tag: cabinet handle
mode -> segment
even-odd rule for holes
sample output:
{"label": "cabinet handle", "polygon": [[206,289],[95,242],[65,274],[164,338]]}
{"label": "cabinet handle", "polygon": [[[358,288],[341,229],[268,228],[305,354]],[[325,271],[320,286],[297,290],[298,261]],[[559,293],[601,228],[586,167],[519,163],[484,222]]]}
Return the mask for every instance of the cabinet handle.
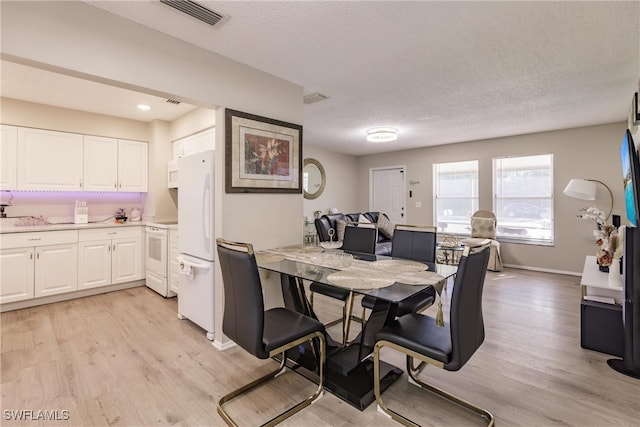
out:
{"label": "cabinet handle", "polygon": [[111,252],[111,245],[108,245],[108,252]]}
{"label": "cabinet handle", "polygon": [[40,238],[30,238],[27,240],[32,241],[38,241],[42,239]]}
{"label": "cabinet handle", "polygon": [[30,259],[33,260],[33,255],[31,252],[30,257]]}
{"label": "cabinet handle", "polygon": [[106,234],[111,235],[115,235],[118,233],[116,232],[109,232]]}
{"label": "cabinet handle", "polygon": [[116,249],[116,245],[114,244],[113,244],[113,249],[114,253]]}
{"label": "cabinet handle", "polygon": [[36,258],[39,259],[39,252],[36,253]]}
{"label": "cabinet handle", "polygon": [[117,182],[114,183],[114,188],[117,188]]}
{"label": "cabinet handle", "polygon": [[122,183],[120,183],[119,186],[119,188],[122,188]]}
{"label": "cabinet handle", "polygon": [[82,181],[80,181],[79,186],[81,189],[83,185],[82,186]]}

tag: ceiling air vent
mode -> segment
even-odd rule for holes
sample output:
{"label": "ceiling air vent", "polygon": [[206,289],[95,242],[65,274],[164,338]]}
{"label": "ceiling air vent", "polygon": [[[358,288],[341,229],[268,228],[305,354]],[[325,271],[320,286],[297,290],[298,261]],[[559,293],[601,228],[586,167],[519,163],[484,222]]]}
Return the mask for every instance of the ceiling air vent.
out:
{"label": "ceiling air vent", "polygon": [[317,92],[316,92],[304,96],[304,104],[310,104],[322,101],[326,99],[328,99],[328,97],[324,95]]}
{"label": "ceiling air vent", "polygon": [[191,0],[160,0],[160,2],[199,20],[213,26],[226,19],[228,17],[205,7]]}
{"label": "ceiling air vent", "polygon": [[171,99],[167,99],[166,102],[172,104],[177,105],[181,103],[180,101]]}

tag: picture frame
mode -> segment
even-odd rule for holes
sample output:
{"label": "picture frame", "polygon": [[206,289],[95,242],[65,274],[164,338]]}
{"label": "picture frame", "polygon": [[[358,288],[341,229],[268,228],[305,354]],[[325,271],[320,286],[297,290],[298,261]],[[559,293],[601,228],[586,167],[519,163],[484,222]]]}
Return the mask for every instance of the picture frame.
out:
{"label": "picture frame", "polygon": [[303,126],[226,108],[225,115],[225,193],[302,193],[302,127]]}
{"label": "picture frame", "polygon": [[640,104],[639,93],[635,92],[634,96],[633,105],[633,112],[632,117],[634,127],[635,126],[640,126]]}

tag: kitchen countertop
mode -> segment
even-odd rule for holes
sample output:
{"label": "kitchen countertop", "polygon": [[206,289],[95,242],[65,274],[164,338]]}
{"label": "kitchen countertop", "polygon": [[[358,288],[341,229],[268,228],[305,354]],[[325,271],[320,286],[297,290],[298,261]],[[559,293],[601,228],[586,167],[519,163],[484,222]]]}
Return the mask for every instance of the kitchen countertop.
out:
{"label": "kitchen countertop", "polygon": [[54,224],[32,225],[0,225],[0,234],[15,233],[48,231],[71,230],[76,230],[100,228],[115,227],[145,226],[147,222],[141,221],[127,222],[123,224],[116,223],[112,220],[109,222],[100,222],[84,224]]}

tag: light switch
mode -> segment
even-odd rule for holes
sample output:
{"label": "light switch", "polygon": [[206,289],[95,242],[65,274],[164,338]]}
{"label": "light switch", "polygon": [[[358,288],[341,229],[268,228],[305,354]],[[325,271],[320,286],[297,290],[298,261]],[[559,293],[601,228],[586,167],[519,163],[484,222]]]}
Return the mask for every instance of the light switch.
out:
{"label": "light switch", "polygon": [[416,201],[415,203],[415,207],[417,208],[421,208],[422,207],[422,203],[420,201]]}

